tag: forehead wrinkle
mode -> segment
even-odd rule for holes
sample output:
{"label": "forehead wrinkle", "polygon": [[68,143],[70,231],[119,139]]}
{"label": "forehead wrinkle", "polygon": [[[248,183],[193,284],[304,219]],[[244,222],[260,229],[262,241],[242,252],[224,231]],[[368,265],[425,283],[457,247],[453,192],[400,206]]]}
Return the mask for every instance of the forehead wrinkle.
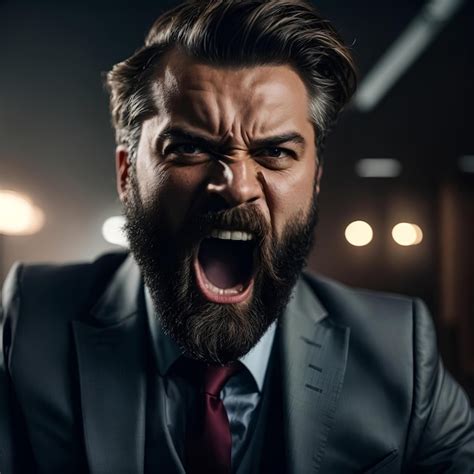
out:
{"label": "forehead wrinkle", "polygon": [[242,122],[241,131],[243,137],[244,135],[248,143],[260,139],[285,133],[289,130],[298,130],[301,128],[295,119],[294,113],[290,110],[286,110],[281,105],[273,108],[265,107],[257,107],[252,111],[250,108],[248,117]]}
{"label": "forehead wrinkle", "polygon": [[273,65],[250,68],[225,69],[198,63],[175,54],[166,67],[160,82],[164,89],[163,94],[172,123],[178,122],[203,132],[207,135],[225,144],[243,146],[248,146],[253,140],[291,129],[300,129],[305,126],[297,112],[304,106],[309,112],[307,90],[297,72],[286,66],[277,66]]}
{"label": "forehead wrinkle", "polygon": [[203,97],[203,91],[194,89],[195,90],[188,90],[176,101],[173,116],[173,121],[185,122],[194,128],[198,128],[214,138],[218,139],[221,143],[226,144],[239,139],[240,135],[239,131],[242,121],[236,106],[232,99],[226,96],[207,93]]}
{"label": "forehead wrinkle", "polygon": [[[253,93],[254,87],[262,81],[257,72],[253,73],[250,69],[235,69],[226,70],[223,76],[221,70],[198,64],[191,70],[185,69],[179,79],[179,88],[182,92],[181,96],[178,91],[176,100],[184,103],[180,108],[189,110],[181,110],[181,115],[189,121],[218,137],[224,142],[230,143],[237,140],[242,141],[243,135],[242,131],[250,120],[249,115],[254,115],[265,104],[265,94],[259,94],[255,98]],[[243,101],[241,97],[252,95]]]}
{"label": "forehead wrinkle", "polygon": [[188,103],[190,111],[189,118],[198,125],[206,130],[213,135],[217,135],[219,128],[219,110],[218,99],[212,92],[193,89],[194,90],[187,91],[187,95],[189,95]]}
{"label": "forehead wrinkle", "polygon": [[300,130],[295,120],[294,114],[277,113],[276,109],[268,109],[257,107],[247,107],[240,113],[234,113],[232,120],[227,114],[227,120],[223,120],[222,107],[217,107],[214,112],[208,107],[209,103],[198,94],[197,100],[184,101],[191,104],[192,114],[189,107],[171,107],[167,114],[162,114],[160,122],[183,128],[221,144],[230,151],[250,148],[254,141],[287,132],[291,130]]}
{"label": "forehead wrinkle", "polygon": [[266,76],[251,76],[249,80],[248,89],[251,93],[245,102],[242,115],[245,118],[244,123],[248,125],[249,135],[254,136],[264,136],[270,134],[272,130],[290,129],[296,127],[296,117],[295,110],[302,106],[306,109],[308,109],[306,102],[307,98],[305,86],[301,83],[301,90],[302,94],[299,94],[297,102],[292,101],[282,100],[282,97],[288,97],[294,90],[300,88],[296,86],[289,90],[287,84],[277,80],[269,83]]}
{"label": "forehead wrinkle", "polygon": [[[240,107],[235,107],[229,110],[235,110],[234,117],[227,130],[225,136],[228,140],[237,139],[247,147],[251,145],[253,141],[271,136],[276,135],[280,132],[298,128],[295,122],[294,112],[279,103],[269,106],[264,94],[257,94],[254,100],[254,94],[251,94]],[[224,137],[224,132],[220,134]]]}

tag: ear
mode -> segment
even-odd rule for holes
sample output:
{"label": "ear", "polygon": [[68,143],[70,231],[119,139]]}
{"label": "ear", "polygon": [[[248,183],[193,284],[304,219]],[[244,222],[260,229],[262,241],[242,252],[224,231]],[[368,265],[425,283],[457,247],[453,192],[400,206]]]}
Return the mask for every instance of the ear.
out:
{"label": "ear", "polygon": [[317,167],[315,182],[315,186],[316,192],[318,195],[320,191],[320,184],[323,173],[323,166],[318,160]]}
{"label": "ear", "polygon": [[127,146],[123,145],[117,145],[115,154],[116,176],[116,182],[118,194],[121,201],[125,202],[129,191],[130,183],[130,173],[131,169],[130,156],[129,151]]}

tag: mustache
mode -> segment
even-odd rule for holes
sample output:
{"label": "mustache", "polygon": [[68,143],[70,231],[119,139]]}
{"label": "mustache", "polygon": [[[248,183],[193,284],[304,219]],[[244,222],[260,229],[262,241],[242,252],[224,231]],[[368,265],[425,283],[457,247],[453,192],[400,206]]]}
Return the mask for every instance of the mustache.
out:
{"label": "mustache", "polygon": [[192,240],[199,240],[207,236],[213,229],[217,228],[225,230],[240,230],[251,233],[256,237],[257,242],[262,242],[270,233],[270,226],[260,210],[254,205],[248,205],[244,207],[238,207],[200,214],[193,216],[190,221],[187,227],[191,230]]}

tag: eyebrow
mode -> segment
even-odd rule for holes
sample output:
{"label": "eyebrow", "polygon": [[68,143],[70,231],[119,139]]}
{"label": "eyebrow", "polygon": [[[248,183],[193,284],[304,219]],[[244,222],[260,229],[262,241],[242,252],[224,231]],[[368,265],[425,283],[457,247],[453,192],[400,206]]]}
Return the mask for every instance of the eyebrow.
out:
{"label": "eyebrow", "polygon": [[211,148],[216,149],[222,146],[222,144],[220,141],[210,138],[191,132],[186,129],[178,127],[169,127],[164,130],[157,136],[156,140],[156,144],[157,144],[166,140],[179,140],[192,142],[196,144]]}
{"label": "eyebrow", "polygon": [[[219,151],[225,150],[228,146],[220,140],[213,139],[190,131],[184,128],[178,127],[169,127],[162,131],[157,137],[155,143],[157,144],[166,140],[179,140],[188,141],[212,150]],[[306,145],[306,141],[300,133],[292,131],[254,140],[252,141],[251,148],[255,149],[276,147],[285,143],[293,143],[300,146],[304,150]]]}
{"label": "eyebrow", "polygon": [[287,133],[279,134],[277,135],[255,140],[253,142],[253,146],[256,148],[264,148],[276,146],[286,143],[293,143],[301,146],[304,151],[306,141],[302,135],[296,132],[289,132]]}

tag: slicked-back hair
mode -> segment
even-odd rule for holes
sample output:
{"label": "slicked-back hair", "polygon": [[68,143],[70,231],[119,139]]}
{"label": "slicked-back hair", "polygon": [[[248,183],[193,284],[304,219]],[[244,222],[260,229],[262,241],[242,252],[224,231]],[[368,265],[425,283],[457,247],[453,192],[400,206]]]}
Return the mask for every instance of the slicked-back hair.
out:
{"label": "slicked-back hair", "polygon": [[310,106],[309,114],[315,128],[317,153],[321,161],[325,138],[335,123],[340,112],[354,93],[356,86],[356,70],[350,51],[329,21],[323,18],[309,1],[301,0],[190,0],[162,14],[151,27],[143,46],[127,59],[115,65],[107,75],[112,121],[116,134],[116,143],[128,145],[133,161],[140,136],[143,121],[159,112],[154,100],[152,86],[161,58],[170,50],[177,49],[202,62],[220,67],[244,67],[266,65],[288,65],[294,68],[305,84],[309,94]]}

